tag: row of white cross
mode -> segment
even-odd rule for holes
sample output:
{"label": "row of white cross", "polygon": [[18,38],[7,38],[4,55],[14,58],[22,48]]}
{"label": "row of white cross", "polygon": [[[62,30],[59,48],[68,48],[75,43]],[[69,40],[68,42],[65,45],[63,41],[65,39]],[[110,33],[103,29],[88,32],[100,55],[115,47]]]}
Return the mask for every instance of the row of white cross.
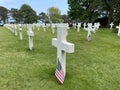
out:
{"label": "row of white cross", "polygon": [[[31,51],[33,47],[33,40],[34,32],[31,30],[34,29],[36,27],[37,27],[39,31],[39,27],[43,26],[42,27],[45,29],[42,30],[46,31],[45,28],[46,28],[50,26],[51,26],[52,30],[52,33],[55,33],[55,28],[60,26],[65,25],[63,26],[67,29],[69,29],[69,27],[67,23],[65,24],[50,24],[52,25],[48,24],[44,25],[46,24],[22,24],[24,25],[20,24],[6,24],[5,26],[13,32],[14,32],[17,37],[17,27],[19,29],[19,33],[20,39],[21,41],[23,39],[22,34],[22,27],[25,26],[27,27],[28,31],[27,32],[29,40],[29,47]],[[94,23],[94,25],[91,24],[93,23],[87,23],[89,24],[84,23],[83,25],[84,27],[84,31],[85,29],[88,33],[87,34],[87,40],[90,41],[91,41],[91,31],[95,33],[97,33],[95,32],[99,29],[100,23]],[[78,23],[77,28],[78,28],[77,31],[79,32],[81,27],[81,23]],[[118,36],[120,36],[120,25],[115,27],[118,28]],[[111,30],[114,24],[113,23],[113,22],[111,22],[110,27]]]}
{"label": "row of white cross", "polygon": [[[15,33],[16,37],[18,35],[17,28],[19,31],[20,40],[23,40],[22,31],[22,25],[20,24],[16,25],[18,24],[5,24],[4,26],[14,33]],[[29,42],[29,49],[32,50],[33,48],[33,40],[34,32],[32,30],[32,24],[27,24],[27,27],[28,31],[27,31]]]}
{"label": "row of white cross", "polygon": [[96,33],[96,32],[99,28],[100,27],[100,23],[94,23],[94,25],[91,24],[93,23],[87,23],[89,24],[84,23],[83,25],[84,27],[84,31],[85,29],[88,33],[87,34],[87,40],[90,41],[92,40],[91,31],[95,33]]}
{"label": "row of white cross", "polygon": [[[46,31],[45,28],[50,26],[50,24],[45,24],[47,25],[43,24],[5,24],[5,28],[6,27],[11,30],[11,31],[15,33],[16,37],[17,35],[17,28],[19,31],[20,40],[22,40],[23,39],[22,34],[22,28],[23,26],[27,27],[28,31],[27,31],[29,42],[29,49],[32,50],[33,48],[33,40],[34,32],[33,33],[32,28],[34,30],[35,26],[36,28],[37,26],[38,30],[41,25],[44,29],[42,30]],[[84,24],[84,28],[84,29],[88,31],[87,38],[89,42],[91,39],[91,31],[97,32],[96,31],[99,27],[100,24],[99,23],[95,23],[93,27],[92,24],[93,23],[88,23],[88,25],[87,25],[88,27],[85,26],[86,24]],[[69,25],[67,23],[65,24],[53,24],[51,25],[52,31],[53,34],[55,31],[54,29],[57,27],[62,26],[63,27],[64,25],[64,28],[69,29]],[[78,23],[78,31],[79,31],[81,27],[81,23]]]}
{"label": "row of white cross", "polygon": [[[57,67],[58,67],[58,62],[59,62],[62,68],[61,69],[61,70],[56,73],[62,72],[60,71],[63,70],[63,76],[64,78],[62,82],[61,82],[60,78],[62,77],[56,77],[61,84],[63,84],[65,78],[66,72],[66,52],[71,53],[75,52],[74,51],[74,44],[67,42],[66,38],[68,34],[67,35],[68,31],[67,29],[69,28],[65,25],[59,25],[58,28],[57,38],[53,38],[52,41],[52,45],[56,47],[57,49]],[[33,38],[34,34],[32,30],[32,25],[30,24],[27,25],[28,30],[27,33],[29,37],[29,48],[32,49],[33,45]],[[19,24],[20,38],[22,41],[22,28],[21,24]],[[5,25],[5,27],[6,27],[12,31],[13,33],[15,29],[13,29],[13,25],[11,29],[10,25]],[[58,69],[58,68],[55,69],[59,70]]]}
{"label": "row of white cross", "polygon": [[[53,38],[52,41],[52,45],[56,47],[57,49],[57,66],[55,74],[56,77],[61,84],[63,84],[66,74],[66,52],[69,53],[73,53],[74,51],[74,46],[75,48],[74,44],[67,42],[66,38],[68,34],[68,26],[67,24],[65,25],[66,24],[62,25],[64,24],[59,24],[57,28],[58,28],[57,37],[58,38]],[[88,33],[87,37],[91,36],[91,32],[92,30],[95,34],[96,30],[98,30],[100,25],[99,23],[95,23],[92,27],[92,23],[88,23],[86,26],[84,23],[84,29],[89,32]],[[33,47],[33,38],[34,34],[32,30],[33,27],[32,24],[27,24],[27,28],[28,30],[27,32],[29,40],[29,47],[31,51]],[[15,26],[12,25],[11,27],[9,24],[4,26],[6,27],[12,31],[12,32],[16,33],[15,36],[16,34],[17,36],[16,30],[17,28],[16,24]],[[22,26],[23,25],[19,24],[20,40],[22,40]],[[79,28],[82,26],[80,25],[82,24],[78,23],[78,32],[80,30]],[[52,28],[57,27],[54,25],[52,25]],[[120,29],[120,24],[119,27],[115,27],[118,28]],[[54,29],[52,32],[54,33]],[[45,27],[44,24],[43,27]],[[16,29],[13,29],[14,28]]]}
{"label": "row of white cross", "polygon": [[[68,24],[60,24],[59,23],[58,28],[57,38],[53,38],[52,41],[52,45],[56,47],[57,49],[57,66],[58,68],[58,63],[60,63],[60,64],[62,68],[61,68],[63,71],[63,76],[65,79],[66,73],[66,52],[71,53],[75,52],[74,51],[74,44],[67,42],[66,38],[68,34],[68,30],[66,30],[70,28],[68,28]],[[34,34],[32,30],[33,26],[32,24],[28,24],[26,25],[28,30],[27,32],[29,40],[29,47],[31,51],[33,47],[33,38]],[[16,32],[17,27],[17,25],[13,26],[14,25],[10,26],[9,24],[6,24],[5,27],[6,27],[12,31],[12,32]],[[18,26],[19,26],[20,40],[22,40],[22,26],[20,23]],[[88,24],[88,28],[85,29],[90,33],[89,31],[91,31],[91,24]],[[62,82],[59,80],[61,77],[59,78],[59,74],[57,78],[60,83],[63,84],[64,80],[64,78]],[[55,27],[54,23],[53,25],[52,23],[52,31],[54,34],[54,30],[53,30]],[[79,29],[81,27],[79,23],[78,26]],[[41,26],[45,27],[44,25]],[[57,76],[56,73],[55,75]],[[59,73],[58,71],[57,73]]]}
{"label": "row of white cross", "polygon": [[[118,30],[118,34],[116,35],[120,36],[120,22],[118,27],[117,25],[116,27]],[[113,22],[111,22],[110,27],[110,29],[112,29],[114,25]]]}
{"label": "row of white cross", "polygon": [[116,27],[118,30],[118,36],[120,36],[120,23],[118,27],[117,25]]}

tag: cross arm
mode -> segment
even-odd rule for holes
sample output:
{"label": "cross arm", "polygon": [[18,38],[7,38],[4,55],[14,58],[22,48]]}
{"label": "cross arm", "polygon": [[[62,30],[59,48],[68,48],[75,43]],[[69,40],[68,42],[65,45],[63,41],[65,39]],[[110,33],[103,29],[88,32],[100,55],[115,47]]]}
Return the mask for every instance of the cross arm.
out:
{"label": "cross arm", "polygon": [[56,47],[57,47],[57,38],[53,38],[52,41],[52,45]]}
{"label": "cross arm", "polygon": [[63,42],[62,44],[62,48],[61,46],[62,50],[63,50],[69,53],[73,53],[74,51],[74,44],[67,42]]}
{"label": "cross arm", "polygon": [[119,26],[117,26],[115,27],[119,29]]}
{"label": "cross arm", "polygon": [[69,53],[73,53],[74,51],[74,44],[64,41],[65,42],[58,42],[57,38],[53,38],[52,41],[52,45],[58,48],[58,43],[60,43],[62,44],[59,44],[59,48],[64,51]]}

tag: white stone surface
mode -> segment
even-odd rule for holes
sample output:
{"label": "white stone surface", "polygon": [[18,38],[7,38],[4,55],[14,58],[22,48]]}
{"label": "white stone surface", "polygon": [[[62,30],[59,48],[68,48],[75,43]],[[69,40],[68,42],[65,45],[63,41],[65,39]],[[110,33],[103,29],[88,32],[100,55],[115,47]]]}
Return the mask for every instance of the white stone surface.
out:
{"label": "white stone surface", "polygon": [[19,24],[19,30],[20,40],[22,40],[23,39],[22,34],[22,26],[23,25]]}
{"label": "white stone surface", "polygon": [[118,27],[117,25],[116,27],[118,30],[118,36],[120,36],[120,22]]}
{"label": "white stone surface", "polygon": [[58,29],[57,38],[53,38],[52,41],[52,45],[56,47],[57,49],[57,61],[59,59],[60,62],[64,72],[64,77],[66,74],[66,52],[69,53],[73,53],[74,51],[74,44],[67,42],[66,37],[68,32],[67,31],[66,27],[62,26],[59,26]]}
{"label": "white stone surface", "polygon": [[86,23],[83,24],[84,30],[86,27]]}
{"label": "white stone surface", "polygon": [[92,25],[93,29],[93,32],[96,33],[96,32],[99,28],[100,27],[100,23],[94,23],[93,27]]}
{"label": "white stone surface", "polygon": [[81,23],[78,23],[77,28],[78,33],[79,32],[81,27]]}
{"label": "white stone surface", "polygon": [[55,24],[52,23],[51,26],[53,35],[55,32]]}
{"label": "white stone surface", "polygon": [[32,30],[32,25],[30,24],[27,25],[28,29],[27,34],[28,34],[29,44],[29,49],[32,50],[33,48],[33,40],[34,32]]}
{"label": "white stone surface", "polygon": [[111,22],[110,27],[110,29],[112,29],[114,25],[113,22]]}
{"label": "white stone surface", "polygon": [[44,24],[42,24],[43,30],[45,33],[46,29],[46,25]]}
{"label": "white stone surface", "polygon": [[18,33],[17,28],[17,24],[14,24],[15,34],[17,37]]}
{"label": "white stone surface", "polygon": [[90,41],[92,40],[91,31],[94,31],[94,28],[92,28],[92,23],[88,23],[87,27],[88,25],[87,29],[86,27],[84,28],[87,32],[88,30],[87,36],[87,40]]}

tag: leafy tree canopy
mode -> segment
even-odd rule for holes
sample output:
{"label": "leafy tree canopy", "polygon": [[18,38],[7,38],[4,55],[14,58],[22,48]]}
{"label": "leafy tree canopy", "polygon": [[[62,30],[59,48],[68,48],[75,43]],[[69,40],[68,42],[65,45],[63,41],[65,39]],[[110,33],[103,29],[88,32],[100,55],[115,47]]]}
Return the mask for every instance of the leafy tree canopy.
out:
{"label": "leafy tree canopy", "polygon": [[82,21],[92,22],[94,20],[99,17],[107,17],[108,19],[108,24],[107,24],[108,26],[111,22],[112,21],[118,20],[118,18],[120,22],[119,16],[120,18],[120,0],[68,0],[69,9],[68,14],[73,20],[77,20],[78,19]]}
{"label": "leafy tree canopy", "polygon": [[62,21],[61,13],[59,9],[55,7],[52,7],[48,8],[48,16],[50,21],[54,23],[57,23]]}
{"label": "leafy tree canopy", "polygon": [[43,22],[45,22],[43,23],[49,22],[48,17],[46,14],[47,13],[42,12],[38,15],[38,19]]}
{"label": "leafy tree canopy", "polygon": [[25,4],[23,4],[17,14],[17,21],[23,23],[32,23],[37,22],[37,17],[36,13],[29,5]]}
{"label": "leafy tree canopy", "polygon": [[7,14],[8,10],[4,7],[0,6],[0,20],[3,20],[4,24],[7,18]]}

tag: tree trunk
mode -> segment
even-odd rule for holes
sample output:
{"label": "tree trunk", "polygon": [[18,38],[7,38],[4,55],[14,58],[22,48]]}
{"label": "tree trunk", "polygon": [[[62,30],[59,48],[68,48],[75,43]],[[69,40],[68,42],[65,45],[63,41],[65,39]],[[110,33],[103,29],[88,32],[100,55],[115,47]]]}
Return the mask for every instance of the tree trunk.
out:
{"label": "tree trunk", "polygon": [[109,27],[109,25],[113,20],[113,11],[112,7],[109,11],[108,18],[107,27]]}
{"label": "tree trunk", "polygon": [[95,12],[91,11],[89,14],[89,23],[91,23],[93,18],[93,13]]}
{"label": "tree trunk", "polygon": [[89,16],[89,23],[93,22],[92,21],[92,16]]}
{"label": "tree trunk", "polygon": [[6,19],[3,20],[4,24],[6,24]]}

